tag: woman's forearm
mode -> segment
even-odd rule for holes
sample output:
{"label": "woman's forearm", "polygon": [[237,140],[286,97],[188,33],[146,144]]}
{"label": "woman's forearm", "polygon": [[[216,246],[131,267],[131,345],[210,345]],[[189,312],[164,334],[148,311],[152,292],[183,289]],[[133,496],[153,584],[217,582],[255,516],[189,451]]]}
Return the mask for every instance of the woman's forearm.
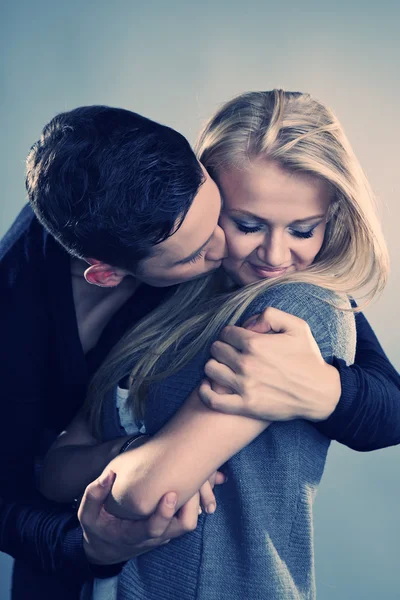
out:
{"label": "woman's forearm", "polygon": [[163,494],[172,490],[178,494],[177,508],[183,505],[220,466],[264,431],[270,423],[240,416],[225,414],[213,411],[202,403],[196,389],[174,417],[152,438],[140,448],[117,457],[109,466],[117,475],[111,495],[105,505],[106,509],[117,516],[128,518],[144,516],[152,513]]}
{"label": "woman's forearm", "polygon": [[51,449],[46,457],[43,470],[40,479],[39,488],[42,494],[49,499],[58,502],[71,502],[82,494],[89,483],[98,477],[110,461],[117,456],[119,450],[127,438],[116,439],[101,444],[91,445],[65,445]]}

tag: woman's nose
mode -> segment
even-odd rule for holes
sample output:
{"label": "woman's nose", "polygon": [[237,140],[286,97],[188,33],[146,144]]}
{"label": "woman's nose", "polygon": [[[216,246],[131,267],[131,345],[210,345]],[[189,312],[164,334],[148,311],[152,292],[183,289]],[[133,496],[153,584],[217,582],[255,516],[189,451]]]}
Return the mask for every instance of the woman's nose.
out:
{"label": "woman's nose", "polygon": [[257,255],[260,261],[273,268],[288,266],[291,255],[290,249],[285,239],[284,233],[278,232],[266,235],[264,241],[257,250]]}

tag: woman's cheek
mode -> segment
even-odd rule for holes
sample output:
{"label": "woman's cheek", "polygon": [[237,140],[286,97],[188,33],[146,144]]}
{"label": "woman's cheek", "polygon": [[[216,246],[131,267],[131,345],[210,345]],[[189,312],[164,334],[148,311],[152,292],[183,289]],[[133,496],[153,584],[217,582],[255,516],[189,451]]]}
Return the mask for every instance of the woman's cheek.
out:
{"label": "woman's cheek", "polygon": [[323,235],[321,235],[318,239],[314,239],[313,242],[312,246],[308,249],[307,256],[306,260],[309,265],[312,264],[315,258],[320,250],[322,246],[323,240]]}
{"label": "woman's cheek", "polygon": [[236,260],[240,260],[247,257],[249,253],[247,248],[248,244],[245,239],[241,239],[237,236],[226,236],[228,252],[229,254],[229,258]]}
{"label": "woman's cheek", "polygon": [[317,255],[321,248],[324,240],[324,238],[325,228],[323,231],[318,234],[318,236],[315,241],[316,243],[314,249],[314,259],[316,255]]}

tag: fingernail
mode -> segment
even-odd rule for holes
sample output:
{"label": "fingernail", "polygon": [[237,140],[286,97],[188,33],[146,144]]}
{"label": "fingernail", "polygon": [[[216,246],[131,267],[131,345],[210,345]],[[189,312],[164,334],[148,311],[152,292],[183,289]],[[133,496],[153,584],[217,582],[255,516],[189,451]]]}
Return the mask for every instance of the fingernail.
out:
{"label": "fingernail", "polygon": [[175,506],[177,502],[177,494],[171,492],[166,495],[166,499],[165,499],[167,506],[174,508]]}
{"label": "fingernail", "polygon": [[213,502],[208,505],[206,510],[207,512],[207,514],[213,514],[215,512],[216,508],[216,504]]}
{"label": "fingernail", "polygon": [[256,325],[257,324],[258,318],[254,318],[256,319],[252,319],[246,326],[246,328],[252,327]]}
{"label": "fingernail", "polygon": [[202,513],[202,509],[200,505],[198,509],[198,514],[201,515]]}

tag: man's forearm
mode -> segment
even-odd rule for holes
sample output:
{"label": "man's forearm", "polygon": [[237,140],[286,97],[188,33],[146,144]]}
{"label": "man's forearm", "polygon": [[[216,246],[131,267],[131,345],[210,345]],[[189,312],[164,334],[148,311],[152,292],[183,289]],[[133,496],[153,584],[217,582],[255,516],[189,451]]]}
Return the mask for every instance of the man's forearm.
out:
{"label": "man's forearm", "polygon": [[100,444],[90,446],[74,445],[67,445],[51,449],[46,458],[43,471],[40,480],[40,490],[43,495],[54,502],[71,502],[82,494],[89,483],[99,476],[103,470],[116,455],[127,438],[123,437]]}
{"label": "man's forearm", "polygon": [[37,508],[26,507],[17,503],[0,499],[0,551],[7,553],[14,558],[25,561],[34,568],[47,573],[55,573],[68,579],[75,578],[77,584],[91,577],[90,567],[83,549],[82,531],[76,516],[70,513]]}
{"label": "man's forearm", "polygon": [[369,451],[400,444],[400,378],[398,372],[390,362],[363,313],[358,313],[356,317],[357,333],[357,347],[354,365],[347,367],[343,361],[336,361],[341,380],[342,394],[334,412],[326,421],[315,424],[316,428],[329,437],[338,441],[353,449],[360,451]]}
{"label": "man's forearm", "polygon": [[110,497],[106,504],[106,509],[117,516],[128,518],[144,516],[152,513],[162,495],[171,490],[175,491],[178,496],[177,508],[183,505],[219,467],[240,450],[247,445],[269,426],[268,422],[235,415],[229,415],[213,411],[202,404],[196,389],[174,417],[152,438],[140,448],[117,457],[109,466],[118,474]]}

